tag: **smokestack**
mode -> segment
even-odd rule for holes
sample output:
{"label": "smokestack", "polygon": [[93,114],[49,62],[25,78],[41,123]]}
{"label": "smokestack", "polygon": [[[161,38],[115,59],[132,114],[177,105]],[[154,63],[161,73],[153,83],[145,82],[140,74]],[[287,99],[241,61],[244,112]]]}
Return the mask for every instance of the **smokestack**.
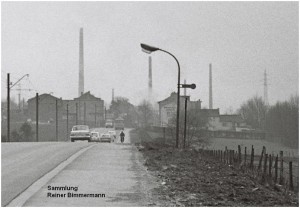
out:
{"label": "smokestack", "polygon": [[209,109],[213,109],[213,104],[212,89],[212,65],[210,62],[209,67]]}
{"label": "smokestack", "polygon": [[114,87],[112,90],[112,103],[114,100]]}
{"label": "smokestack", "polygon": [[[186,88],[184,88],[184,96],[186,96]],[[186,84],[186,79],[184,79],[184,84]]]}
{"label": "smokestack", "polygon": [[152,101],[152,59],[150,55],[149,57],[149,65],[148,80],[148,95],[149,101]]}
{"label": "smokestack", "polygon": [[83,39],[83,28],[80,28],[80,33],[79,50],[79,85],[78,96],[81,96],[84,92],[84,56]]}

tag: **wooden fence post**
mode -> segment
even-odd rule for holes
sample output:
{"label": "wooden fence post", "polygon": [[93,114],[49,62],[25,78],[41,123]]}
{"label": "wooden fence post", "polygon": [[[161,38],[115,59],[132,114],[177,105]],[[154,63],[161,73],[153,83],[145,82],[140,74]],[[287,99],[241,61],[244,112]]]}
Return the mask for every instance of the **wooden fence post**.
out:
{"label": "wooden fence post", "polygon": [[241,158],[241,147],[242,146],[238,145],[238,164],[241,164],[242,159]]}
{"label": "wooden fence post", "polygon": [[232,163],[234,166],[235,162],[236,151],[232,150]]}
{"label": "wooden fence post", "polygon": [[254,148],[252,144],[251,154],[250,167],[252,170],[254,167]]}
{"label": "wooden fence post", "polygon": [[220,150],[220,161],[223,162],[223,150]]}
{"label": "wooden fence post", "polygon": [[266,180],[267,164],[268,154],[265,154],[264,163],[263,169],[262,182],[264,183]]}
{"label": "wooden fence post", "polygon": [[262,151],[261,156],[259,161],[258,170],[259,171],[261,171],[262,163],[263,157],[265,153],[265,147],[264,145]]}
{"label": "wooden fence post", "polygon": [[163,133],[164,145],[166,142],[166,127],[163,127]]}
{"label": "wooden fence post", "polygon": [[247,147],[245,147],[244,161],[244,165],[247,166]]}
{"label": "wooden fence post", "polygon": [[292,190],[294,190],[293,183],[293,176],[292,165],[292,161],[290,161],[289,164],[289,186],[290,190],[294,191]]}
{"label": "wooden fence post", "polygon": [[270,180],[272,177],[272,156],[270,153],[269,158],[269,175],[268,173]]}
{"label": "wooden fence post", "polygon": [[279,184],[282,185],[283,185],[283,151],[280,151],[280,173]]}
{"label": "wooden fence post", "polygon": [[225,150],[224,155],[225,164],[229,163],[228,162],[228,155],[227,146],[225,146]]}
{"label": "wooden fence post", "polygon": [[275,163],[274,166],[275,170],[274,183],[276,184],[277,183],[278,171],[278,153],[275,159]]}

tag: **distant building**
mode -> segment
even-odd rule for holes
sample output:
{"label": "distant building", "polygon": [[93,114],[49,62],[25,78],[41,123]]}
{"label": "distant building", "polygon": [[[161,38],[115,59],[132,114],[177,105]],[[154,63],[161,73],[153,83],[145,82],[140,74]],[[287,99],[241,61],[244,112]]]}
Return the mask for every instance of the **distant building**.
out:
{"label": "distant building", "polygon": [[222,128],[226,130],[239,131],[240,131],[245,128],[246,128],[246,122],[243,120],[241,115],[239,114],[234,114],[230,115],[220,115],[220,121],[222,124]]}
{"label": "distant building", "polygon": [[70,101],[65,101],[65,107],[68,102],[69,104],[69,110],[70,114],[76,117],[76,105],[77,103],[77,107],[78,113],[77,111],[78,119],[78,123],[81,124],[88,124],[90,125],[94,123],[98,126],[101,124],[104,125],[104,101],[100,98],[98,98],[93,95],[88,91],[77,98],[73,98],[75,99]]}
{"label": "distant building", "polygon": [[227,115],[219,115],[219,109],[204,109],[208,111],[208,121],[206,126],[208,130],[215,131],[241,131],[246,125],[245,121],[242,119],[241,115],[237,114]]}
{"label": "distant building", "polygon": [[[47,93],[39,95],[39,102],[38,106],[39,110],[39,122],[45,122],[54,121],[56,117],[56,100],[58,100],[58,115],[61,115],[62,109],[62,99],[60,99],[56,97],[51,95],[52,94],[45,94]],[[27,101],[28,103],[28,117],[33,121],[37,120],[36,119],[36,97],[33,97]]]}
{"label": "distant building", "polygon": [[[92,126],[99,126],[104,123],[104,102],[101,98],[97,98],[88,91],[79,97],[72,100],[62,100],[62,98],[58,98],[49,94],[43,94],[39,96],[39,122],[54,122],[56,118],[56,100],[58,101],[57,105],[58,115],[58,120],[67,120],[67,105],[68,107],[68,115],[69,123],[72,124],[78,123],[79,124],[86,124]],[[36,120],[36,99],[35,97],[28,100],[28,114],[31,120]]]}
{"label": "distant building", "polygon": [[[159,106],[159,121],[161,126],[169,126],[167,125],[171,124],[171,120],[177,112],[177,93],[173,92],[172,92],[170,96],[167,98],[163,100],[158,102]],[[189,99],[188,100],[187,105],[187,109],[201,109],[201,102],[200,100],[196,101],[190,101],[190,96],[180,96],[180,109],[183,110],[184,108],[185,102],[185,98]]]}
{"label": "distant building", "polygon": [[[220,115],[219,109],[201,109],[201,100],[195,101],[190,101],[190,96],[180,96],[180,104],[181,112],[184,108],[185,100],[186,97],[188,99],[187,108],[189,110],[194,109],[198,116],[205,121],[206,125],[202,128],[212,131],[241,131],[248,128],[247,127],[245,122],[240,115],[236,114],[230,115]],[[177,93],[172,92],[169,97],[163,100],[158,102],[159,106],[159,116],[160,126],[167,126],[171,124],[177,112]],[[184,115],[180,114],[181,118]]]}
{"label": "distant building", "polygon": [[201,115],[207,119],[206,128],[208,130],[213,130],[211,131],[218,130],[218,128],[220,121],[220,116],[219,109],[201,109]]}

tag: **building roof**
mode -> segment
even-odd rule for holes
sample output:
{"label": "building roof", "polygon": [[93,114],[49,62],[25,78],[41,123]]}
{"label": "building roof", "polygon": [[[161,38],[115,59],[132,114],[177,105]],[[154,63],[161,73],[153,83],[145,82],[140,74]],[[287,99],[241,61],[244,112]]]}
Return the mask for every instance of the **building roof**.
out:
{"label": "building roof", "polygon": [[220,115],[220,121],[223,122],[230,122],[241,123],[245,121],[243,120],[241,115],[239,114],[234,114],[232,115]]}
{"label": "building roof", "polygon": [[[41,101],[47,97],[50,98],[52,98],[53,100],[60,99],[56,97],[51,95],[52,94],[45,93],[40,95],[39,96],[39,100]],[[28,99],[27,103],[28,102],[32,102],[31,101],[36,99],[36,97],[35,97]]]}
{"label": "building roof", "polygon": [[201,109],[201,113],[208,117],[219,117],[220,116],[219,111],[219,109]]}
{"label": "building roof", "polygon": [[[176,102],[177,97],[177,93],[176,92],[172,92],[169,97],[165,98],[164,100],[158,101],[159,104],[167,101],[171,101],[175,100]],[[188,100],[190,100],[190,96],[186,96],[182,95],[184,96],[181,95],[180,98],[188,98]]]}
{"label": "building roof", "polygon": [[101,98],[98,98],[91,94],[89,90],[88,92],[85,93],[78,97],[79,98],[74,98],[74,100],[79,100],[77,99],[82,100],[99,100],[100,99],[101,101]]}

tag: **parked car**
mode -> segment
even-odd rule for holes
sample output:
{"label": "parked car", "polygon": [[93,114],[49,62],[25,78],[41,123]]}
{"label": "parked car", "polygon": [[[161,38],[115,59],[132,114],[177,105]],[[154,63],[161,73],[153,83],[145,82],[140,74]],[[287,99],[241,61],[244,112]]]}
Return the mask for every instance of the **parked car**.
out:
{"label": "parked car", "polygon": [[111,143],[112,142],[112,138],[110,134],[109,133],[105,133],[101,135],[100,140],[102,142],[110,142]]}
{"label": "parked car", "polygon": [[91,141],[99,142],[100,140],[100,136],[98,132],[91,132]]}
{"label": "parked car", "polygon": [[70,135],[71,142],[74,142],[76,140],[87,140],[89,143],[91,140],[91,135],[89,127],[86,125],[75,125],[74,127],[73,125]]}

